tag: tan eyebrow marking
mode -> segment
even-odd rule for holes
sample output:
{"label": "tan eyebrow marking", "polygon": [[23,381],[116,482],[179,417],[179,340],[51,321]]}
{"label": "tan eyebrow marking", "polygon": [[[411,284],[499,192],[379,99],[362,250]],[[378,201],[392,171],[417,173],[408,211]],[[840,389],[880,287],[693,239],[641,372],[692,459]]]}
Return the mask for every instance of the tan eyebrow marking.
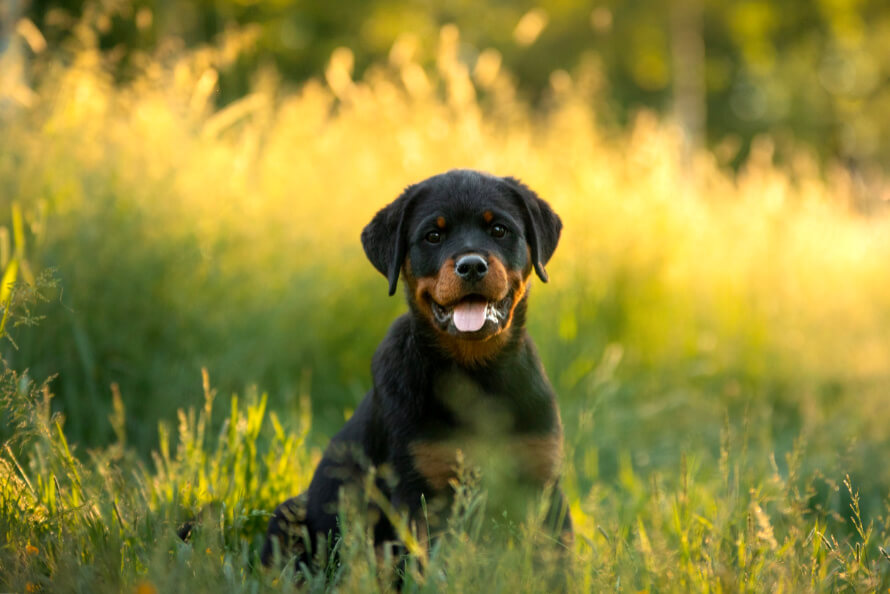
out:
{"label": "tan eyebrow marking", "polygon": [[486,223],[490,223],[493,219],[493,215],[491,211],[486,211],[483,213],[483,217]]}
{"label": "tan eyebrow marking", "polygon": [[436,220],[436,222],[437,226],[441,229],[445,229],[446,223],[445,218],[441,216],[439,216]]}

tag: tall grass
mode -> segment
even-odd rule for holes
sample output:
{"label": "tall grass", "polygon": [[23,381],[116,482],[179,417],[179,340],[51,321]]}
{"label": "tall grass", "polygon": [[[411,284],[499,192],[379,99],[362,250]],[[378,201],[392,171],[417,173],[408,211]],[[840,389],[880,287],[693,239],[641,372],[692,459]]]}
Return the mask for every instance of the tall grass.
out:
{"label": "tall grass", "polygon": [[[117,417],[118,442],[75,458],[58,416],[50,414],[50,391],[8,370],[2,378],[3,409],[17,412],[17,436],[0,455],[0,531],[3,535],[1,586],[12,591],[66,590],[160,592],[291,590],[296,586],[292,568],[264,571],[258,563],[259,540],[270,509],[285,496],[306,488],[313,464],[304,443],[306,424],[301,433],[285,433],[275,415],[265,413],[266,398],[253,396],[244,407],[235,398],[220,432],[207,433],[214,410],[213,391],[205,389],[205,407],[181,412],[173,448],[169,431],[162,425],[160,450],[146,466],[127,446]],[[865,519],[861,511],[859,491],[848,475],[839,483],[823,478],[834,491],[830,498],[850,498],[842,514],[812,503],[819,482],[800,482],[800,449],[789,455],[787,471],[763,475],[738,448],[738,437],[726,428],[718,472],[706,472],[699,461],[685,455],[671,472],[643,477],[626,459],[614,483],[598,484],[572,503],[578,544],[559,562],[548,561],[549,544],[539,536],[543,514],[531,511],[527,523],[494,530],[480,513],[486,502],[470,472],[462,473],[449,526],[425,558],[424,569],[416,558],[403,565],[402,591],[562,590],[578,592],[613,590],[676,591],[877,590],[890,582],[889,557],[880,544],[888,538],[888,522]],[[361,515],[348,505],[342,515],[345,537],[339,548],[340,563],[307,577],[302,587],[316,592],[334,586],[343,591],[391,590],[398,560],[377,557]],[[184,520],[197,520],[186,543],[176,535]],[[846,522],[855,530],[848,536]]]}
{"label": "tall grass", "polygon": [[[457,30],[444,28],[434,71],[414,63],[408,37],[360,81],[352,80],[350,52],[337,50],[323,78],[290,90],[270,71],[259,72],[251,95],[218,110],[212,101],[219,70],[236,57],[242,39],[234,34],[214,48],[146,57],[134,81],[115,87],[85,28],[84,47],[37,73],[37,93],[22,106],[7,102],[0,118],[0,216],[21,204],[30,269],[55,268],[60,289],[36,311],[48,318],[35,328],[11,328],[18,348],[4,346],[4,437],[10,440],[0,463],[1,590],[71,589],[246,590],[287,587],[289,578],[255,569],[256,546],[268,510],[306,485],[318,449],[369,386],[369,356],[403,303],[386,297],[385,282],[363,258],[357,234],[373,213],[409,183],[454,166],[519,176],[551,203],[565,222],[564,237],[549,268],[551,283],[533,287],[529,325],[561,401],[568,448],[565,481],[579,535],[565,579],[569,590],[869,590],[887,586],[890,564],[878,547],[887,544],[890,348],[889,219],[855,212],[855,182],[841,169],[820,169],[804,150],[790,164],[773,164],[769,138],[760,139],[740,172],[729,171],[726,153],[687,153],[674,126],[642,111],[626,133],[606,132],[596,124],[597,72],[555,73],[546,109],[535,112],[523,104],[491,51],[469,66],[459,59]],[[511,541],[491,544],[472,516],[482,494],[466,486],[463,509],[424,573],[409,564],[407,590],[547,590],[552,583],[527,527],[515,527]],[[346,591],[388,586],[358,525],[351,524],[336,582]],[[208,381],[197,381],[204,366],[221,394],[268,392],[219,410]],[[189,545],[176,540],[178,524],[197,515],[200,526]],[[54,376],[43,389],[28,379]]]}

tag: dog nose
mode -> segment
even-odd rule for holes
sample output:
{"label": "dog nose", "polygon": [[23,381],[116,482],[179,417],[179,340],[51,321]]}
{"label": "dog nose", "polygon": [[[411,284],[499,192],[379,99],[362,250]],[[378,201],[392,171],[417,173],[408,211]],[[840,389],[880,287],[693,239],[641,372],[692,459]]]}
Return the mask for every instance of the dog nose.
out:
{"label": "dog nose", "polygon": [[488,272],[488,265],[485,259],[481,256],[477,254],[470,254],[459,257],[455,264],[455,272],[461,278],[468,281],[477,281],[482,279]]}

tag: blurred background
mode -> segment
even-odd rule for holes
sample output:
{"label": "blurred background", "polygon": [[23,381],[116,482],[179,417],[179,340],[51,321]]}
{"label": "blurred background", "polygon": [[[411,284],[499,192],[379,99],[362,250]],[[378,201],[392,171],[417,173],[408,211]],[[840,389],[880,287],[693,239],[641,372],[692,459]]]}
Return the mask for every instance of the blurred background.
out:
{"label": "blurred background", "polygon": [[312,406],[312,443],[323,445],[370,386],[369,359],[392,320],[406,308],[364,258],[358,238],[364,223],[408,184],[455,166],[520,177],[553,205],[565,222],[564,237],[549,268],[551,283],[534,285],[529,325],[561,401],[572,463],[568,483],[576,498],[595,483],[687,464],[715,473],[725,451],[766,474],[787,470],[786,455],[798,456],[807,476],[834,475],[813,498],[842,510],[836,473],[854,473],[866,509],[877,510],[890,489],[890,467],[883,463],[890,440],[890,209],[890,3],[874,0],[552,2],[203,0],[199,2],[5,0],[0,8],[0,265],[16,279],[38,284],[42,303],[17,309],[1,352],[10,365],[49,383],[70,440],[82,451],[112,441],[113,393],[118,393],[127,410],[127,443],[143,454],[158,446],[157,422],[203,402],[201,367],[222,395],[260,390],[290,428]]}
{"label": "blurred background", "polygon": [[247,94],[259,70],[272,69],[292,87],[321,74],[336,48],[351,49],[356,78],[388,57],[398,39],[411,44],[413,61],[426,69],[435,64],[440,27],[454,23],[461,35],[457,50],[460,62],[470,67],[495,59],[510,75],[520,98],[536,106],[543,105],[553,77],[584,72],[590,76],[598,123],[623,128],[641,107],[675,117],[695,144],[721,145],[725,157],[737,166],[747,157],[753,136],[768,132],[777,142],[785,158],[802,143],[821,159],[836,158],[866,175],[875,163],[890,159],[890,101],[886,60],[890,47],[890,8],[878,0],[790,2],[697,0],[619,2],[615,1],[488,2],[385,0],[329,2],[271,0],[155,1],[11,0],[5,4],[3,44],[8,47],[17,33],[34,42],[33,26],[43,35],[37,46],[71,50],[83,41],[76,24],[92,26],[94,41],[115,81],[126,81],[144,69],[146,56],[166,55],[220,41],[224,34],[242,33],[242,46],[228,55],[212,99],[220,107]]}

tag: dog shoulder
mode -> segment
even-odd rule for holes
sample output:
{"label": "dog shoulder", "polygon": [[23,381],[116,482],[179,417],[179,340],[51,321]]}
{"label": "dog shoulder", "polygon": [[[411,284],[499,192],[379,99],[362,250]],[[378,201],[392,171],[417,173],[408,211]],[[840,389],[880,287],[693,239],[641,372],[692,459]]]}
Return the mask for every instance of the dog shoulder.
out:
{"label": "dog shoulder", "polygon": [[379,372],[385,376],[402,367],[406,358],[413,358],[417,356],[412,350],[413,336],[413,322],[409,313],[405,313],[396,319],[390,326],[385,336],[376,349],[372,359],[372,371],[376,380]]}

